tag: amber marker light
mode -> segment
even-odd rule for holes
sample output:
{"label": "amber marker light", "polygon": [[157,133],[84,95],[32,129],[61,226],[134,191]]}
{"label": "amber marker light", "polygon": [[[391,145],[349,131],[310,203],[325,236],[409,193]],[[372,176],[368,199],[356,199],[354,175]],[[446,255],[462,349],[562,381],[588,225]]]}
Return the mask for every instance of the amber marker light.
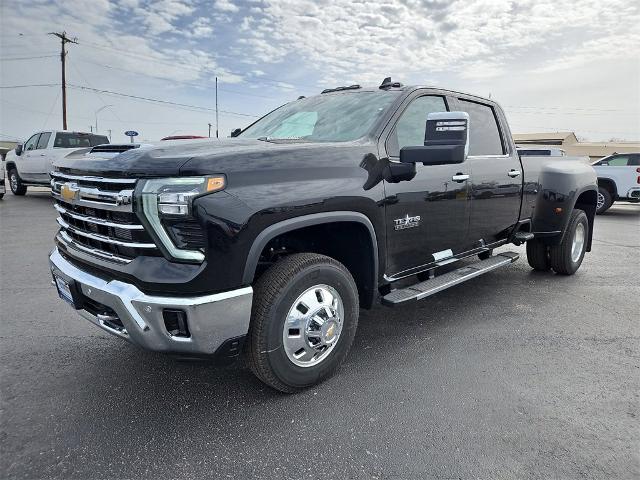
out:
{"label": "amber marker light", "polygon": [[556,207],[555,209],[554,207],[554,212],[557,214],[561,214],[563,211],[564,210],[560,207]]}
{"label": "amber marker light", "polygon": [[225,186],[225,181],[224,177],[220,176],[215,176],[217,177],[211,177],[207,179],[207,184],[206,191],[209,192],[214,192],[223,189]]}

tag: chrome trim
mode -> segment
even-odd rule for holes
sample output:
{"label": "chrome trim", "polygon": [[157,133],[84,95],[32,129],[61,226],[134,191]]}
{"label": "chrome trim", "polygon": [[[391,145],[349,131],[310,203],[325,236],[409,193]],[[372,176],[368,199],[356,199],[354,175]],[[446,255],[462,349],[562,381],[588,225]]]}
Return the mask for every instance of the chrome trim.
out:
{"label": "chrome trim", "polygon": [[93,187],[85,187],[74,183],[62,182],[58,182],[54,180],[52,187],[52,193],[59,194],[62,186],[67,185],[75,187],[75,191],[78,195],[78,199],[67,200],[60,194],[61,200],[72,204],[82,200],[87,201],[91,201],[99,205],[112,205],[116,206],[131,205],[133,197],[133,189],[129,189],[117,191],[111,191],[103,190]]}
{"label": "chrome trim", "polygon": [[[80,310],[79,314],[103,330],[149,350],[168,352],[205,355],[214,353],[226,340],[247,334],[250,320],[253,290],[251,286],[225,292],[201,296],[171,297],[152,296],[145,294],[135,286],[121,281],[98,277],[78,268],[65,259],[56,248],[50,255],[51,272],[67,281],[74,281],[79,291],[85,296],[113,310],[125,328],[126,334],[102,324],[97,316],[86,310]],[[163,309],[182,309],[186,313],[191,337],[173,337],[168,333],[164,324]]]}
{"label": "chrome trim", "polygon": [[126,264],[130,263],[132,259],[123,257],[101,250],[92,248],[78,243],[65,232],[61,230],[56,237],[55,240],[62,244],[67,248],[72,248],[82,252],[90,254],[103,259],[119,263]]}
{"label": "chrome trim", "polygon": [[132,203],[124,204],[107,203],[103,202],[83,199],[82,198],[74,200],[71,202],[63,197],[58,193],[52,190],[52,195],[55,199],[65,203],[93,208],[101,209],[105,210],[125,212],[133,212]]}
{"label": "chrome trim", "polygon": [[134,184],[138,179],[108,178],[93,176],[81,176],[64,174],[56,171],[51,171],[50,174],[51,177],[60,178],[67,180],[75,180],[91,182],[97,182],[117,184]]}
{"label": "chrome trim", "polygon": [[156,245],[153,243],[149,243],[127,242],[119,240],[115,240],[110,237],[103,235],[84,231],[70,225],[59,216],[56,220],[59,225],[66,230],[70,231],[75,234],[94,240],[124,247],[135,248],[157,249]]}
{"label": "chrome trim", "polygon": [[456,182],[462,182],[468,180],[470,177],[470,175],[466,174],[457,174],[452,176],[452,180]]}
{"label": "chrome trim", "polygon": [[68,210],[58,204],[54,204],[54,208],[62,215],[67,215],[77,220],[109,227],[120,228],[130,230],[136,230],[140,231],[145,230],[143,226],[139,224],[128,224],[112,222],[105,220],[89,216],[76,213]]}

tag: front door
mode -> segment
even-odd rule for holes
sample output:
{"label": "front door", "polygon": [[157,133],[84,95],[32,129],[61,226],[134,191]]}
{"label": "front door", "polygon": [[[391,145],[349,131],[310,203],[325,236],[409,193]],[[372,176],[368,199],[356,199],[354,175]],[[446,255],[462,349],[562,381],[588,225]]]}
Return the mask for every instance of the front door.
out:
{"label": "front door", "polygon": [[[399,277],[420,271],[436,261],[467,250],[469,246],[467,234],[469,215],[470,190],[468,181],[454,179],[458,174],[467,175],[467,164],[445,165],[426,166],[416,163],[416,176],[411,180],[398,183],[385,182],[385,205],[387,244],[387,276]],[[444,96],[418,94],[409,98],[386,140],[385,148],[391,162],[398,161],[400,147],[424,145],[426,120],[429,113],[449,110]]]}
{"label": "front door", "polygon": [[471,175],[471,209],[469,231],[469,240],[476,246],[489,245],[506,238],[518,220],[521,202],[523,174],[519,157],[516,151],[512,151],[506,139],[510,137],[510,132],[500,130],[500,124],[506,125],[506,121],[499,122],[496,109],[490,104],[481,103],[458,97],[455,109],[469,113],[469,152],[467,160]]}
{"label": "front door", "polygon": [[40,133],[36,133],[25,142],[19,161],[18,159],[18,172],[22,180],[29,182],[33,182],[37,181],[37,168],[38,158],[37,145],[40,137]]}

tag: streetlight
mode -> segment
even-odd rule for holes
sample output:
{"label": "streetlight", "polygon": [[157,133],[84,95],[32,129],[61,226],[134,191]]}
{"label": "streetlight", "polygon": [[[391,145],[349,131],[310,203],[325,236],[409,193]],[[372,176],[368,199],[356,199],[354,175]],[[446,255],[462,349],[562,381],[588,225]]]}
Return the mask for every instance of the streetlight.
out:
{"label": "streetlight", "polygon": [[105,105],[97,110],[96,109],[95,116],[95,132],[97,135],[98,131],[98,113],[105,109],[109,107],[113,107],[113,105]]}

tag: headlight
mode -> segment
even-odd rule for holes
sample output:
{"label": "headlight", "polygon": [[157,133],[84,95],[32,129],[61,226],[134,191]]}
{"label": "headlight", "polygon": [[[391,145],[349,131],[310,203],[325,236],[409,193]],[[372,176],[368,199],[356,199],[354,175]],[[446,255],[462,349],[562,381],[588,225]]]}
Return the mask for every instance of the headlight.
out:
{"label": "headlight", "polygon": [[222,190],[225,186],[225,178],[221,176],[205,176],[201,177],[191,177],[156,179],[150,179],[145,181],[141,189],[141,212],[151,228],[154,235],[171,257],[179,260],[200,262],[204,261],[204,254],[199,250],[182,249],[177,247],[168,234],[162,223],[162,219],[184,219],[190,217],[192,213],[192,204],[194,199],[204,194]]}

